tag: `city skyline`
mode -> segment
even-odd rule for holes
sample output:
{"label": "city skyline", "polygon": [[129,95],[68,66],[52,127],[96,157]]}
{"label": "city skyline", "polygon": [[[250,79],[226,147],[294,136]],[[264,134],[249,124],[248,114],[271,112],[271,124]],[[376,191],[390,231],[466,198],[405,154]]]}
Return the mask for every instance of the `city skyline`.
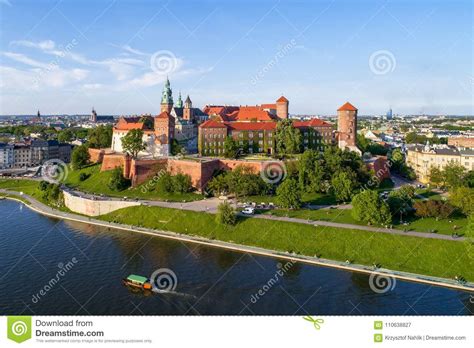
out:
{"label": "city skyline", "polygon": [[[365,1],[357,3],[329,1],[294,3],[283,1],[264,1],[233,4],[202,2],[196,7],[193,2],[141,2],[137,5],[121,1],[99,1],[82,8],[71,2],[24,2],[2,1],[0,9],[2,13],[0,67],[2,73],[0,114],[32,114],[39,108],[42,114],[88,114],[93,105],[100,114],[126,114],[159,113],[162,87],[168,75],[171,81],[174,94],[190,95],[194,105],[201,108],[208,104],[251,105],[274,101],[283,93],[291,102],[290,109],[292,114],[331,115],[339,105],[347,101],[357,104],[362,115],[386,113],[392,107],[395,113],[472,115],[472,58],[471,3],[466,1],[445,4],[428,1],[393,3],[386,1]],[[411,11],[404,11],[409,4]]]}

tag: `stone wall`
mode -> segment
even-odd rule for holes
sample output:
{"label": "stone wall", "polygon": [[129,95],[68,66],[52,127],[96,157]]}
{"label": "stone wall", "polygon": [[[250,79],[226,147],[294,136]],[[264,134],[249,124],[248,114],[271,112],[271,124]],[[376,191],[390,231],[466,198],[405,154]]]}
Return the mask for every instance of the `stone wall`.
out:
{"label": "stone wall", "polygon": [[111,200],[94,200],[82,197],[80,197],[63,190],[65,206],[74,212],[89,216],[97,216],[109,213],[116,210],[123,208],[140,205],[140,203],[136,202],[127,201]]}
{"label": "stone wall", "polygon": [[130,170],[129,177],[132,181],[132,186],[134,187],[139,185],[151,179],[154,175],[167,170],[168,159],[164,158],[165,159],[149,160],[132,160],[130,166]]}

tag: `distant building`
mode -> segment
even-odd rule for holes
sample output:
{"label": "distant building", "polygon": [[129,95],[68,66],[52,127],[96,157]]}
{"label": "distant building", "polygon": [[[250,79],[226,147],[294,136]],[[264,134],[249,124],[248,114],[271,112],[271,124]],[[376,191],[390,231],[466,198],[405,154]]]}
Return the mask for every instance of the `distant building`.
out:
{"label": "distant building", "polygon": [[474,148],[474,136],[470,137],[464,136],[459,136],[457,137],[448,137],[448,145],[450,145],[460,147]]}
{"label": "distant building", "polygon": [[407,163],[415,172],[419,181],[427,184],[430,180],[430,172],[432,167],[436,167],[442,169],[450,163],[455,163],[464,167],[468,170],[474,170],[474,149],[460,148],[447,145],[430,145],[429,143],[426,145],[407,145]]}
{"label": "distant building", "polygon": [[112,116],[98,116],[96,111],[93,107],[92,110],[89,120],[92,123],[114,123],[115,121],[114,117]]}
{"label": "distant building", "polygon": [[0,169],[5,169],[13,167],[14,159],[13,145],[8,144],[4,143],[0,143]]}
{"label": "distant building", "polygon": [[31,148],[29,145],[23,144],[16,144],[15,143],[13,152],[14,154],[14,162],[13,166],[17,168],[21,168],[31,166]]}
{"label": "distant building", "polygon": [[392,120],[393,116],[392,109],[390,108],[386,114],[386,119],[388,120]]}
{"label": "distant building", "polygon": [[30,145],[31,151],[31,161],[30,165],[35,166],[42,165],[45,161],[52,160],[60,160],[66,163],[70,162],[71,153],[72,145],[64,143],[60,143],[56,140],[33,140]]}

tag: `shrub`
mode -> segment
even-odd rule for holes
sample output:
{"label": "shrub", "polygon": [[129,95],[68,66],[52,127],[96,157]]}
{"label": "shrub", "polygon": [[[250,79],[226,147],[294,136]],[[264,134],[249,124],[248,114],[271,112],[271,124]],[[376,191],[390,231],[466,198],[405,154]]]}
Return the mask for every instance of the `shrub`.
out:
{"label": "shrub", "polygon": [[232,207],[228,202],[224,202],[219,204],[217,208],[216,221],[217,223],[225,225],[235,225],[237,218],[236,220],[236,215],[235,211]]}
{"label": "shrub", "polygon": [[113,169],[112,174],[109,180],[108,186],[111,190],[116,191],[121,191],[129,187],[131,183],[128,179],[124,178],[123,173],[122,175],[123,169],[120,167],[116,167],[118,168]]}
{"label": "shrub", "polygon": [[190,192],[193,190],[191,177],[189,175],[180,173],[174,176],[169,173],[165,173],[161,175],[157,183],[158,187],[164,192],[171,193],[185,193]]}
{"label": "shrub", "polygon": [[186,193],[192,191],[192,181],[190,176],[186,174],[182,174],[180,173],[172,177],[172,184],[173,192],[178,193]]}
{"label": "shrub", "polygon": [[416,216],[421,217],[435,217],[446,218],[450,216],[455,210],[453,206],[448,203],[442,201],[434,200],[427,200],[423,201],[418,201],[414,203],[414,207]]}
{"label": "shrub", "polygon": [[81,182],[86,180],[86,179],[90,177],[90,174],[89,174],[82,172],[81,174],[80,172],[79,179]]}

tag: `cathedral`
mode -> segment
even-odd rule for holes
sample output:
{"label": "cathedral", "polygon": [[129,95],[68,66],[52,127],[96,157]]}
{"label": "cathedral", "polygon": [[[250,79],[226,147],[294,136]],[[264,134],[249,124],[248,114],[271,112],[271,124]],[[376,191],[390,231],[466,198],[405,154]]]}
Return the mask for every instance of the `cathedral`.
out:
{"label": "cathedral", "polygon": [[143,131],[143,140],[146,145],[146,149],[139,154],[140,157],[156,158],[170,156],[172,143],[175,141],[179,143],[191,152],[196,151],[197,147],[197,141],[198,125],[207,119],[208,115],[199,109],[192,107],[192,103],[189,95],[183,103],[180,92],[176,104],[174,103],[172,91],[169,79],[167,78],[162,94],[160,109],[160,114],[156,116],[145,115],[130,117],[121,117],[113,129],[112,146],[112,150],[119,153],[123,153],[122,143],[121,139],[132,129],[139,129]]}

